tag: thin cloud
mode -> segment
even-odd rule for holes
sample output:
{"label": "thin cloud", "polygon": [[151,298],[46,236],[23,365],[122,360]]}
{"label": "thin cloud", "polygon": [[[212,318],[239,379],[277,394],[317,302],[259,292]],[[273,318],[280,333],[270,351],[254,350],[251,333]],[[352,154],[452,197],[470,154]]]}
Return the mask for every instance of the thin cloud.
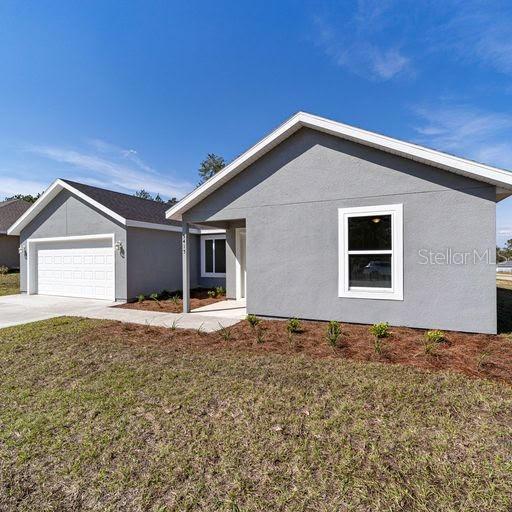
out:
{"label": "thin cloud", "polygon": [[[364,21],[358,13],[355,16],[336,30],[330,23],[319,17],[315,18],[316,43],[335,64],[356,74],[372,80],[387,81],[412,70],[410,58],[403,54],[402,50],[396,45],[384,45],[375,40],[368,31],[368,24],[364,32],[360,31],[361,25]],[[374,13],[374,18],[378,18],[382,12]]]}
{"label": "thin cloud", "polygon": [[6,173],[0,172],[1,177],[0,182],[0,196],[1,200],[8,197],[18,194],[29,194],[36,195],[44,191],[48,184],[34,180],[26,180],[9,177],[8,175],[13,173],[4,172]]}
{"label": "thin cloud", "polygon": [[423,106],[414,108],[413,112],[417,118],[417,123],[414,129],[418,135],[417,142],[437,149],[453,153],[485,163],[505,168],[512,169],[512,150],[509,143],[510,133],[512,129],[512,116],[500,113],[483,111],[468,106],[454,105],[442,105],[437,107]]}
{"label": "thin cloud", "polygon": [[80,171],[88,171],[85,180],[82,176],[81,180],[96,185],[100,183],[104,186],[121,188],[127,191],[134,191],[142,188],[154,194],[159,193],[167,197],[181,197],[194,187],[191,183],[179,181],[156,171],[148,165],[137,155],[136,151],[123,149],[95,138],[89,144],[94,152],[87,152],[53,146],[30,146],[25,149],[34,154],[59,163],[69,165]]}
{"label": "thin cloud", "polygon": [[433,29],[430,35],[431,44],[430,49],[436,52],[449,52],[470,63],[477,63],[494,69],[505,74],[512,74],[512,42],[510,38],[512,31],[512,3],[484,2],[467,0],[463,3],[458,3],[457,8],[451,9],[446,21]]}

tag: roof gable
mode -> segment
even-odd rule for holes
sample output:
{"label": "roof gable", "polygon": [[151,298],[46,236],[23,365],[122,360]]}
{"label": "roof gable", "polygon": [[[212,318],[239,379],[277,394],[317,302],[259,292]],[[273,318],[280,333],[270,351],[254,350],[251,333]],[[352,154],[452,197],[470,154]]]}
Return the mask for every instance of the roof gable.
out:
{"label": "roof gable", "polygon": [[293,116],[203,184],[167,211],[166,215],[167,219],[181,220],[183,213],[193,207],[228,181],[303,127],[310,128],[393,154],[414,160],[435,167],[497,186],[497,201],[512,194],[512,172],[492,167],[420,146],[357,128],[303,112],[299,112]]}
{"label": "roof gable", "polygon": [[167,207],[165,204],[91,186],[67,180],[56,179],[35,203],[31,206],[13,223],[9,223],[8,234],[13,235],[19,235],[22,229],[26,226],[63,190],[67,190],[121,224],[127,226],[140,227],[176,231],[181,231],[179,222],[165,219],[165,211]]}

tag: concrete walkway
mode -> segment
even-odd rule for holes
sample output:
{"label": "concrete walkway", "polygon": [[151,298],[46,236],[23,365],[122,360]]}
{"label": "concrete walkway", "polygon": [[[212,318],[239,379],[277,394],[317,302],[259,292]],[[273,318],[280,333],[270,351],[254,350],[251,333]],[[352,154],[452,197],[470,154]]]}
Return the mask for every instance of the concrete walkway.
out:
{"label": "concrete walkway", "polygon": [[206,332],[212,332],[235,324],[246,317],[245,302],[239,301],[224,301],[195,310],[187,314],[165,313],[120,308],[111,306],[122,304],[99,300],[75,298],[32,295],[21,295],[0,296],[0,328],[12,326],[63,316],[72,316],[110,320],[147,325],[191,329],[200,329]]}

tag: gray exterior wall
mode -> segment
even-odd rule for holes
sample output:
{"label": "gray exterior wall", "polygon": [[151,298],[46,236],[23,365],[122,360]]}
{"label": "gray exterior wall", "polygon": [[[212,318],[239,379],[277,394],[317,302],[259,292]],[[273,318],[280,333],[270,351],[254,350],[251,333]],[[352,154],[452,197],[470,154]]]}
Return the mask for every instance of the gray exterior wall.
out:
{"label": "gray exterior wall", "polygon": [[[18,250],[19,244],[30,238],[50,238],[115,233],[115,242],[121,241],[124,248],[123,255],[116,250],[116,300],[131,300],[139,294],[148,294],[165,290],[173,291],[182,289],[182,273],[181,233],[177,232],[125,227],[67,191],[62,191],[22,232],[20,237],[7,237],[14,240],[16,259],[20,267],[20,289],[22,293],[27,291],[27,260],[25,256],[19,257]],[[200,254],[199,235],[191,235],[191,286],[196,287],[225,286],[225,278],[200,278]],[[0,256],[3,248],[0,244]]]}
{"label": "gray exterior wall", "polygon": [[12,236],[4,235],[0,234],[0,266],[5,265],[11,269],[15,269],[19,268],[20,262],[20,256],[18,251],[20,242],[18,241],[20,240],[18,236]]}
{"label": "gray exterior wall", "polygon": [[[164,290],[175,291],[182,289],[182,265],[181,232],[175,232],[136,228],[127,228],[127,246],[128,298],[131,299],[142,293],[146,295]],[[225,286],[225,279],[217,278],[202,278],[200,274],[200,235],[191,234],[190,239],[190,277],[191,287],[204,287]]]}
{"label": "gray exterior wall", "polygon": [[[444,251],[495,252],[495,187],[474,180],[309,129],[302,129],[187,212],[183,219],[190,222],[218,222],[245,219],[247,231],[247,308],[250,313],[268,316],[291,317],[364,323],[387,321],[393,325],[481,332],[496,332],[496,303],[495,264],[485,262],[463,265],[424,265],[419,250]],[[404,301],[338,298],[338,208],[403,203],[404,219]],[[231,291],[232,267],[228,272],[227,285]],[[234,259],[228,256],[228,266],[234,264]]]}
{"label": "gray exterior wall", "polygon": [[[23,243],[29,238],[45,238],[102,234],[109,234],[114,233],[116,242],[121,241],[124,247],[127,247],[126,231],[125,227],[105,215],[69,192],[64,190],[58,194],[34,220],[22,230],[19,242]],[[127,275],[126,268],[127,262],[126,253],[123,255],[116,251],[116,279],[115,286],[117,300],[127,300]],[[27,292],[27,258],[23,255],[20,259],[20,292]]]}

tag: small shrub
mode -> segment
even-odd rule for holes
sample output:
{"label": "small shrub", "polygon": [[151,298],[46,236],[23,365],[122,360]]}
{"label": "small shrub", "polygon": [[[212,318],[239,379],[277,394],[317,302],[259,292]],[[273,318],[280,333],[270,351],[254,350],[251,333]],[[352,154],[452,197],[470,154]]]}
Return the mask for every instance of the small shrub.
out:
{"label": "small shrub", "polygon": [[174,331],[177,329],[178,323],[181,318],[181,317],[178,318],[173,320],[173,321],[170,328],[173,332]]}
{"label": "small shrub", "polygon": [[302,325],[299,319],[295,318],[290,318],[288,321],[287,325],[287,329],[289,333],[293,333],[294,334],[302,332]]}
{"label": "small shrub", "polygon": [[226,292],[224,287],[220,286],[218,287],[216,287],[215,290],[216,297],[220,297],[224,296]]}
{"label": "small shrub", "polygon": [[158,305],[161,309],[162,307],[162,305],[159,299],[159,294],[157,293],[153,293],[150,295],[150,299],[155,301]]}
{"label": "small shrub", "polygon": [[478,355],[477,362],[477,369],[481,371],[488,362],[490,357],[490,353],[487,351],[483,351]]}
{"label": "small shrub", "polygon": [[215,290],[208,290],[207,294],[209,298],[214,298],[216,297],[216,293]]}
{"label": "small shrub", "polygon": [[432,343],[441,343],[446,341],[446,339],[443,331],[438,330],[431,330],[425,333],[425,338],[427,342]]}
{"label": "small shrub", "polygon": [[176,294],[172,296],[171,295],[170,299],[173,305],[177,305],[176,306],[180,304],[180,300],[181,300],[179,295]]}
{"label": "small shrub", "polygon": [[0,275],[4,275],[8,274],[9,270],[9,268],[5,265],[0,265]]}
{"label": "small shrub", "polygon": [[427,340],[424,345],[424,348],[425,354],[430,355],[435,355],[437,350],[438,344],[437,342],[431,342]]}
{"label": "small shrub", "polygon": [[326,332],[326,337],[328,342],[333,348],[337,346],[338,341],[341,335],[341,326],[339,322],[335,321],[329,321]]}
{"label": "small shrub", "polygon": [[144,294],[139,294],[137,297],[137,299],[138,303],[142,303],[144,302],[146,298]]}
{"label": "small shrub", "polygon": [[231,328],[224,327],[219,321],[220,330],[220,334],[224,341],[230,341],[232,338]]}
{"label": "small shrub", "polygon": [[258,324],[260,323],[260,319],[255,315],[251,314],[246,315],[246,319],[250,326],[254,329],[255,329]]}
{"label": "small shrub", "polygon": [[382,323],[373,324],[370,328],[370,332],[376,339],[380,339],[388,337],[390,334],[389,328],[389,324],[386,322],[380,322]]}
{"label": "small shrub", "polygon": [[258,344],[264,343],[265,339],[264,338],[264,331],[261,327],[256,330],[256,340]]}

